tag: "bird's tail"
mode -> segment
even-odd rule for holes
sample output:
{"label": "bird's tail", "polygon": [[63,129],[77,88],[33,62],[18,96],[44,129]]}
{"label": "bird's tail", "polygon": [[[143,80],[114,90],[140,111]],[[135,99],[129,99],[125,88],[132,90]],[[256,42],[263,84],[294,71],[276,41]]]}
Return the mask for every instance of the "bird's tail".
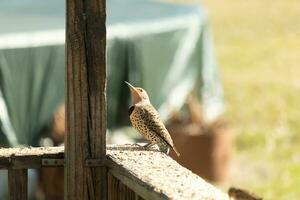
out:
{"label": "bird's tail", "polygon": [[178,157],[180,156],[180,154],[176,148],[175,147],[174,145],[172,148]]}

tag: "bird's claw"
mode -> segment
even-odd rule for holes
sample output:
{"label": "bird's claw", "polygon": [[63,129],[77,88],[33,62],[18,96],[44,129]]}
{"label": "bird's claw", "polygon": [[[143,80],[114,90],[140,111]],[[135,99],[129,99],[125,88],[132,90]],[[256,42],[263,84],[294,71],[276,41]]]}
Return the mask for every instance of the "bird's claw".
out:
{"label": "bird's claw", "polygon": [[154,144],[150,142],[151,143],[148,143],[142,147],[146,148],[151,148]]}
{"label": "bird's claw", "polygon": [[136,143],[137,146],[147,149],[149,149],[154,145],[156,145],[150,142],[148,143],[144,145],[143,145]]}

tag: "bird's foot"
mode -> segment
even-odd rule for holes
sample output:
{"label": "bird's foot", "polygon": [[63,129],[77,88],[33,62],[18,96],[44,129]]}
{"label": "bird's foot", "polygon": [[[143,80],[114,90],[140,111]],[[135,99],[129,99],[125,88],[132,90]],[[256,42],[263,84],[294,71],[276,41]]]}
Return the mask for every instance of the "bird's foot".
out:
{"label": "bird's foot", "polygon": [[150,142],[144,145],[144,142],[143,144],[137,143],[136,144],[137,146],[147,150],[157,150],[157,148],[154,148],[155,144]]}
{"label": "bird's foot", "polygon": [[152,143],[148,143],[144,145],[144,143],[136,143],[136,144],[138,147],[147,148],[152,146]]}
{"label": "bird's foot", "polygon": [[142,147],[146,148],[151,148],[154,144],[150,142],[148,143]]}

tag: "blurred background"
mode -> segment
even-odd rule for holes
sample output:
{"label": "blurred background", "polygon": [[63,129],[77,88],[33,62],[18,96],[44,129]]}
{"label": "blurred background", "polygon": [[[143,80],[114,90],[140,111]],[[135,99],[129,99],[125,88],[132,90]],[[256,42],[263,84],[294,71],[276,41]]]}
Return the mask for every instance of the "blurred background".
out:
{"label": "blurred background", "polygon": [[209,0],[205,1],[188,1],[195,3],[201,3],[208,8],[214,32],[216,48],[227,104],[226,119],[230,120],[230,130],[234,136],[234,164],[233,175],[230,179],[230,184],[237,185],[241,187],[248,188],[267,199],[297,199],[299,195],[298,186],[300,182],[300,158],[299,154],[300,130],[299,116],[300,118],[300,101],[299,55],[300,49],[300,2],[295,0],[282,1],[278,0],[251,1],[229,0],[222,1]]}
{"label": "blurred background", "polygon": [[[144,141],[130,126],[127,111],[131,103],[129,92],[123,81],[128,80],[134,85],[143,87],[147,90],[153,103],[162,116],[182,156],[178,158],[171,154],[180,163],[209,181],[219,186],[225,191],[232,186],[243,188],[267,199],[297,199],[300,195],[300,156],[299,152],[300,136],[300,103],[300,68],[300,2],[296,0],[254,0],[250,1],[234,0],[219,1],[215,0],[170,0],[163,2],[144,0],[108,0],[108,115],[109,119],[108,143],[130,143]],[[3,26],[0,30],[0,142],[2,147],[31,146],[52,146],[63,144],[64,132],[64,14],[65,6],[63,1],[55,0],[48,3],[32,0],[0,2],[0,21]],[[61,170],[48,169],[38,172],[30,171],[31,193],[39,199],[59,199],[63,189]],[[4,171],[0,171],[1,178],[0,185],[0,199],[6,199],[6,176]]]}

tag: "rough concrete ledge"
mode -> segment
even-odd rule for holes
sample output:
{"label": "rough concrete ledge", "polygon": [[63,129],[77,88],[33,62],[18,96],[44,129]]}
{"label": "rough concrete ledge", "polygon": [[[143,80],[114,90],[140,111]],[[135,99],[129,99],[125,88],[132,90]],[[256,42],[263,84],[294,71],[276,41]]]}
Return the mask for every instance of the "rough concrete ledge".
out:
{"label": "rough concrete ledge", "polygon": [[19,169],[36,168],[40,168],[42,164],[42,159],[64,159],[64,147],[24,147],[20,148],[0,148],[0,169],[6,169],[10,168]]}
{"label": "rough concrete ledge", "polygon": [[[131,189],[144,199],[186,199],[190,200],[194,199],[209,200],[229,200],[228,195],[224,193],[205,181],[200,177],[180,165],[169,156],[154,149],[148,150],[137,145],[109,145],[107,148],[107,161],[105,162],[108,168],[108,172],[121,181],[125,185]],[[64,147],[41,148],[0,148],[0,168],[7,168],[11,167],[24,168],[37,168],[41,167],[41,159],[49,158],[52,159],[64,159]]]}
{"label": "rough concrete ledge", "polygon": [[[169,156],[154,149],[150,151],[136,145],[125,145],[121,146],[108,146],[107,151],[109,160],[108,165],[113,175],[117,176],[120,175],[121,182],[131,188],[142,197],[146,199],[152,199],[153,197],[163,199],[182,199],[225,200],[229,199],[227,195],[205,181],[197,175],[180,165]],[[148,192],[155,192],[157,196],[149,196]],[[137,189],[136,184],[139,184],[141,187]]]}

